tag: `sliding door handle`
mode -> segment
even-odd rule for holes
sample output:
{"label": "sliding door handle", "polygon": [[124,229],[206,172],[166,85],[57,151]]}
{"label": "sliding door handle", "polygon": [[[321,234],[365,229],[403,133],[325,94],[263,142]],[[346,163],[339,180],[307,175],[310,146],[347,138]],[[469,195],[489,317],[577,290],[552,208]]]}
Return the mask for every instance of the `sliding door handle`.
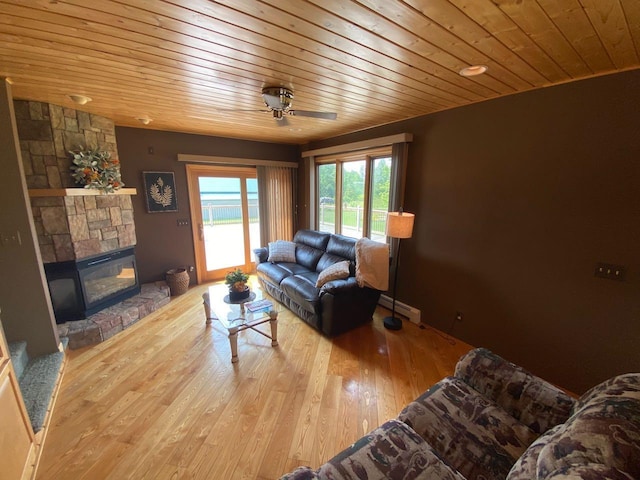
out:
{"label": "sliding door handle", "polygon": [[199,225],[198,223],[198,228],[200,241],[204,241],[204,230],[203,225],[201,222]]}

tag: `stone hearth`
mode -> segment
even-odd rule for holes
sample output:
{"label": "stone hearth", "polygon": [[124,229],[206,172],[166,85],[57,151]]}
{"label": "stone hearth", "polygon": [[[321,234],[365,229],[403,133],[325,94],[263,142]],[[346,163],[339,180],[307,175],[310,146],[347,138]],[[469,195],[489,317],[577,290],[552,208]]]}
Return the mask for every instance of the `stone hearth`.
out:
{"label": "stone hearth", "polygon": [[96,344],[105,341],[161,307],[169,303],[170,299],[170,293],[169,288],[165,282],[157,282],[142,285],[140,294],[134,296],[117,304],[107,308],[83,320],[66,322],[57,326],[59,336],[69,338],[69,348],[74,349]]}

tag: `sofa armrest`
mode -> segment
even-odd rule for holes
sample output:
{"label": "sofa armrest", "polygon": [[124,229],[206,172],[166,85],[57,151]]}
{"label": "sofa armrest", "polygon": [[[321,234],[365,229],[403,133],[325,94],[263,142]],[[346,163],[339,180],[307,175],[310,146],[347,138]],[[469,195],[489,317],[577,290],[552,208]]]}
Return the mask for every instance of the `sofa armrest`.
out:
{"label": "sofa armrest", "polygon": [[461,358],[456,366],[455,375],[477,391],[496,403],[516,419],[536,432],[541,434],[556,425],[565,422],[569,417],[575,401],[561,390],[518,366],[483,348],[479,348],[471,351]]}
{"label": "sofa armrest", "polygon": [[269,252],[267,247],[262,247],[253,250],[256,265],[267,262]]}

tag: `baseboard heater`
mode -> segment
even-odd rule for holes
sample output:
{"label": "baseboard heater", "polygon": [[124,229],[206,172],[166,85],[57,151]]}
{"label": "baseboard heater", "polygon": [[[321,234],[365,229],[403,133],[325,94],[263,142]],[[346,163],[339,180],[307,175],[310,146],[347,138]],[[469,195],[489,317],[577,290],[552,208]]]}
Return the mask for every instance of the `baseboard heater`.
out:
{"label": "baseboard heater", "polygon": [[[413,323],[420,324],[421,311],[418,309],[396,300],[395,308],[396,314],[399,314],[409,319]],[[381,295],[378,304],[383,306],[391,310],[392,306],[393,299],[385,295]]]}

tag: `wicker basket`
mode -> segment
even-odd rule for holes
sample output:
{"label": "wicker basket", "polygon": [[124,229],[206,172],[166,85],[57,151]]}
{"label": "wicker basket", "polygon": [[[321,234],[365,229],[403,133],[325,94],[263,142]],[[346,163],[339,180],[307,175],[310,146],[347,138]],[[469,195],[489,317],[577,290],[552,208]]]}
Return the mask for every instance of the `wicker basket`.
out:
{"label": "wicker basket", "polygon": [[166,282],[170,288],[171,296],[176,296],[181,295],[187,292],[189,285],[190,278],[185,268],[175,268],[177,269],[172,269],[166,272]]}

